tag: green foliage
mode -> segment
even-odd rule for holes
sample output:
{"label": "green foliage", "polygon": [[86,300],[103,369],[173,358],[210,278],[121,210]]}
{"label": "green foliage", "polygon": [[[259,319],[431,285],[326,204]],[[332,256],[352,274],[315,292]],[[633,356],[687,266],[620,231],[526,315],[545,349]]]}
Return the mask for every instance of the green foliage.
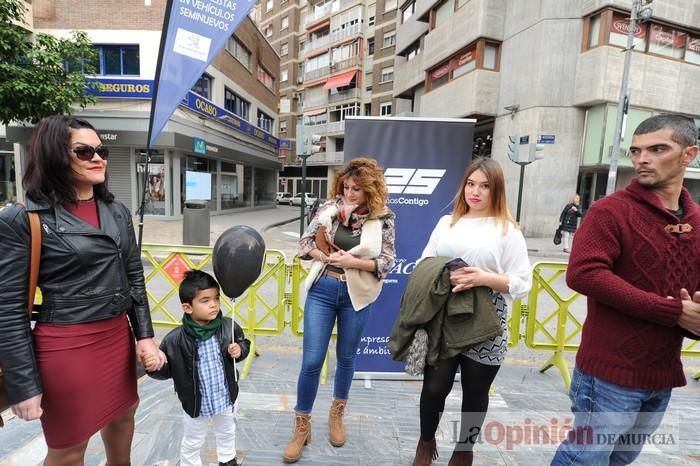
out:
{"label": "green foliage", "polygon": [[13,121],[27,121],[36,122],[47,115],[69,113],[76,106],[83,108],[96,102],[96,97],[86,94],[95,84],[85,80],[85,75],[95,74],[97,57],[96,52],[85,33],[81,31],[73,31],[68,39],[60,38],[45,34],[35,34],[33,39],[24,27],[24,2],[20,0],[0,0],[0,86],[0,123],[7,124]]}

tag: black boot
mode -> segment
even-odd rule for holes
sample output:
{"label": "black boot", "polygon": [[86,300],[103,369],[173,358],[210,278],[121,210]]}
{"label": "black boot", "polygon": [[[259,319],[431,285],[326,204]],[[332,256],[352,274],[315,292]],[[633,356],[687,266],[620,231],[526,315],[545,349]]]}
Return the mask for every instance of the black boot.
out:
{"label": "black boot", "polygon": [[219,466],[239,466],[237,461],[235,457],[229,461],[225,463],[221,462],[218,463]]}

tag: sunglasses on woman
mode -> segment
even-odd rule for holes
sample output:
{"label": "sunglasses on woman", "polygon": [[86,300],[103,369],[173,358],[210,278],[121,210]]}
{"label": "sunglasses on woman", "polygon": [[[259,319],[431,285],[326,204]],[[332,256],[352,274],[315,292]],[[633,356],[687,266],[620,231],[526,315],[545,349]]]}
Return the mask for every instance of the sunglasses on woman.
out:
{"label": "sunglasses on woman", "polygon": [[102,145],[95,147],[88,145],[79,145],[72,149],[72,151],[76,156],[79,160],[86,161],[92,160],[96,152],[103,160],[107,160],[109,155],[109,151],[107,147],[102,146]]}

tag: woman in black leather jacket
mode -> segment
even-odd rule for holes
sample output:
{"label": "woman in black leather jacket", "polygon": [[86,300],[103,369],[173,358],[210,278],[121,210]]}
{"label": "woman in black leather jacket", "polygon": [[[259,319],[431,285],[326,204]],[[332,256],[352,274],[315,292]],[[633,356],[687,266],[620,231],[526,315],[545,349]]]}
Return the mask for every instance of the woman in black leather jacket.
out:
{"label": "woman in black leather jacket", "polygon": [[40,418],[48,448],[46,465],[82,464],[89,438],[99,430],[106,448],[107,464],[129,464],[135,412],[138,402],[136,386],[136,355],[157,354],[151,369],[163,367],[165,357],[155,345],[140,256],[129,211],[106,188],[107,148],[103,146],[94,128],[86,121],[71,116],[51,116],[42,120],[34,130],[28,146],[28,158],[23,182],[27,195],[26,210],[39,213],[42,241],[39,281],[43,302],[32,331],[27,313],[30,237],[27,212],[20,205],[7,208],[0,213],[0,242],[3,246],[0,262],[0,365],[3,369],[7,395],[17,416],[28,421]]}

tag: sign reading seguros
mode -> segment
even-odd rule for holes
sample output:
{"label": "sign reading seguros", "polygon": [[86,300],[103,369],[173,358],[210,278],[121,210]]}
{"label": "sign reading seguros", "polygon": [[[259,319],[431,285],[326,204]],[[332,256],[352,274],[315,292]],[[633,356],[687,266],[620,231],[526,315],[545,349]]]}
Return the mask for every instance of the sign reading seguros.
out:
{"label": "sign reading seguros", "polygon": [[389,168],[387,168],[384,173],[389,193],[397,196],[390,196],[387,204],[412,205],[423,207],[429,205],[430,201],[427,197],[431,195],[437,187],[446,170],[442,169]]}

